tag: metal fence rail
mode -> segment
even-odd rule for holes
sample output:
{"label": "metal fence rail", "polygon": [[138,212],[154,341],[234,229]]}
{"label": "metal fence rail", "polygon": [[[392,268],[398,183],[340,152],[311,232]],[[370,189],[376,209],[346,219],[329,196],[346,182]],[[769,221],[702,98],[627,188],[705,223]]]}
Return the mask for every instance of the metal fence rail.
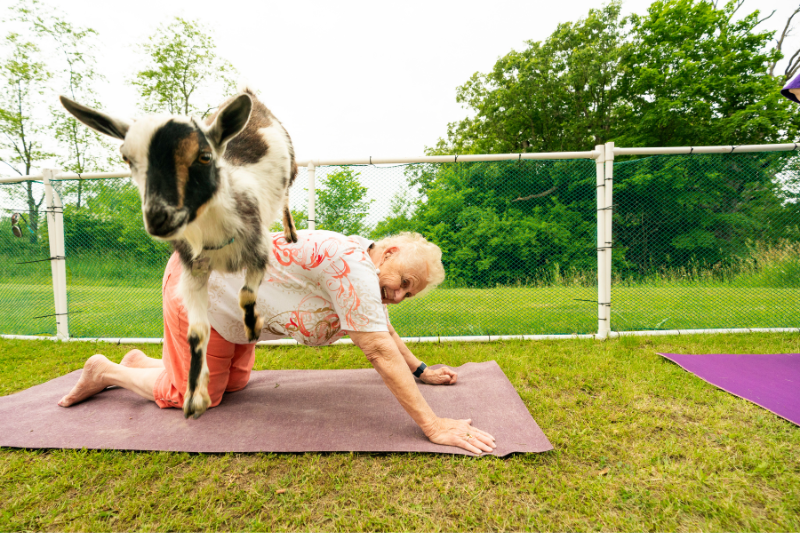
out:
{"label": "metal fence rail", "polygon": [[[443,156],[300,161],[301,173],[291,194],[299,226],[381,238],[397,231],[419,231],[442,248],[448,280],[429,296],[391,307],[392,325],[409,341],[571,338],[718,331],[798,331],[800,319],[800,212],[797,202],[800,184],[797,144],[666,148],[619,148],[609,143],[585,152]],[[22,213],[21,238],[0,229],[0,334],[7,337],[159,342],[162,329],[160,282],[171,248],[150,238],[142,228],[138,194],[125,173],[70,174],[48,169],[39,176],[0,179],[0,225],[14,213]]]}

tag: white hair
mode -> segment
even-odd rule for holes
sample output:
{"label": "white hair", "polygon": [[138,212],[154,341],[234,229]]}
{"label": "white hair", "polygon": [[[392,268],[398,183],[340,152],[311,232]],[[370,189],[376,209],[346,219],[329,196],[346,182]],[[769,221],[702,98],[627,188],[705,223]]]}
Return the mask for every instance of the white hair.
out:
{"label": "white hair", "polygon": [[441,260],[442,256],[442,251],[437,245],[426,240],[421,234],[414,232],[401,232],[401,233],[383,238],[375,243],[376,248],[381,251],[393,247],[398,247],[400,260],[405,264],[423,261],[427,269],[426,286],[418,295],[424,295],[437,286],[445,279],[445,271]]}

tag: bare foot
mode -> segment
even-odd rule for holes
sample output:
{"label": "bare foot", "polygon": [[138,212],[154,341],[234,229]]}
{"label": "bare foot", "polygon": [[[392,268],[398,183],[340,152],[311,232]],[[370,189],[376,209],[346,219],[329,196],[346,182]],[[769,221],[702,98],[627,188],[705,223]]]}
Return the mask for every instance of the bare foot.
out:
{"label": "bare foot", "polygon": [[85,364],[83,371],[78,382],[69,393],[62,398],[57,404],[63,407],[68,407],[89,397],[105,389],[110,383],[104,377],[105,372],[109,369],[109,366],[114,364],[101,354],[96,354],[89,358]]}
{"label": "bare foot", "polygon": [[125,355],[120,363],[121,366],[132,368],[164,368],[163,360],[151,358],[138,349],[133,349]]}

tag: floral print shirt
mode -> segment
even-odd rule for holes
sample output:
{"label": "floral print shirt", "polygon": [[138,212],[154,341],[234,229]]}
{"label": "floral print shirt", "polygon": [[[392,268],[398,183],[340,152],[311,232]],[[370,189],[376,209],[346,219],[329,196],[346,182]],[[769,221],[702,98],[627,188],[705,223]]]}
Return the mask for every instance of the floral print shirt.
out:
{"label": "floral print shirt", "polygon": [[[348,331],[369,332],[388,332],[388,313],[381,300],[377,269],[366,252],[373,241],[355,236],[347,237],[334,232],[302,230],[298,232],[298,243],[286,242],[283,232],[272,234],[272,257],[257,297],[256,309],[265,320],[259,341],[290,337],[304,345],[327,345],[344,336]],[[223,273],[211,272],[208,284],[209,296],[208,316],[211,325],[224,339],[237,344],[247,344],[241,310],[238,303],[239,291],[244,282],[244,271],[237,273]]]}

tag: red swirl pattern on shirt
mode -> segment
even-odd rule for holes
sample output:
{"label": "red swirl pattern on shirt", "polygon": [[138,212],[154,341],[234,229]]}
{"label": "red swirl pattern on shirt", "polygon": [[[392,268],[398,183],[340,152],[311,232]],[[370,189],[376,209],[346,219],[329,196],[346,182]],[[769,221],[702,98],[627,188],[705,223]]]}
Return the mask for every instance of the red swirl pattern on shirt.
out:
{"label": "red swirl pattern on shirt", "polygon": [[[297,265],[306,270],[312,270],[320,267],[329,293],[335,300],[339,308],[345,311],[345,316],[339,316],[336,322],[337,330],[343,326],[348,330],[357,331],[370,324],[369,316],[362,311],[362,303],[356,288],[349,278],[351,272],[350,261],[364,262],[368,259],[367,253],[358,247],[358,243],[333,233],[317,243],[311,240],[295,243],[288,242],[282,233],[273,234],[273,252],[278,263],[284,266]],[[298,309],[295,316],[297,332],[307,337],[314,335],[303,326],[302,310]],[[321,323],[317,322],[317,328]]]}
{"label": "red swirl pattern on shirt", "polygon": [[312,296],[302,300],[298,308],[292,311],[285,312],[265,320],[265,329],[276,335],[289,335],[299,342],[308,345],[325,345],[344,335],[338,314],[333,308],[332,303],[318,296]]}
{"label": "red swirl pattern on shirt", "polygon": [[332,236],[318,243],[312,241],[312,246],[304,246],[302,242],[294,243],[289,243],[286,239],[283,233],[273,234],[273,253],[277,261],[284,266],[289,266],[295,264],[306,270],[310,270],[319,266],[327,259],[331,258],[337,253],[340,243],[339,239]]}

